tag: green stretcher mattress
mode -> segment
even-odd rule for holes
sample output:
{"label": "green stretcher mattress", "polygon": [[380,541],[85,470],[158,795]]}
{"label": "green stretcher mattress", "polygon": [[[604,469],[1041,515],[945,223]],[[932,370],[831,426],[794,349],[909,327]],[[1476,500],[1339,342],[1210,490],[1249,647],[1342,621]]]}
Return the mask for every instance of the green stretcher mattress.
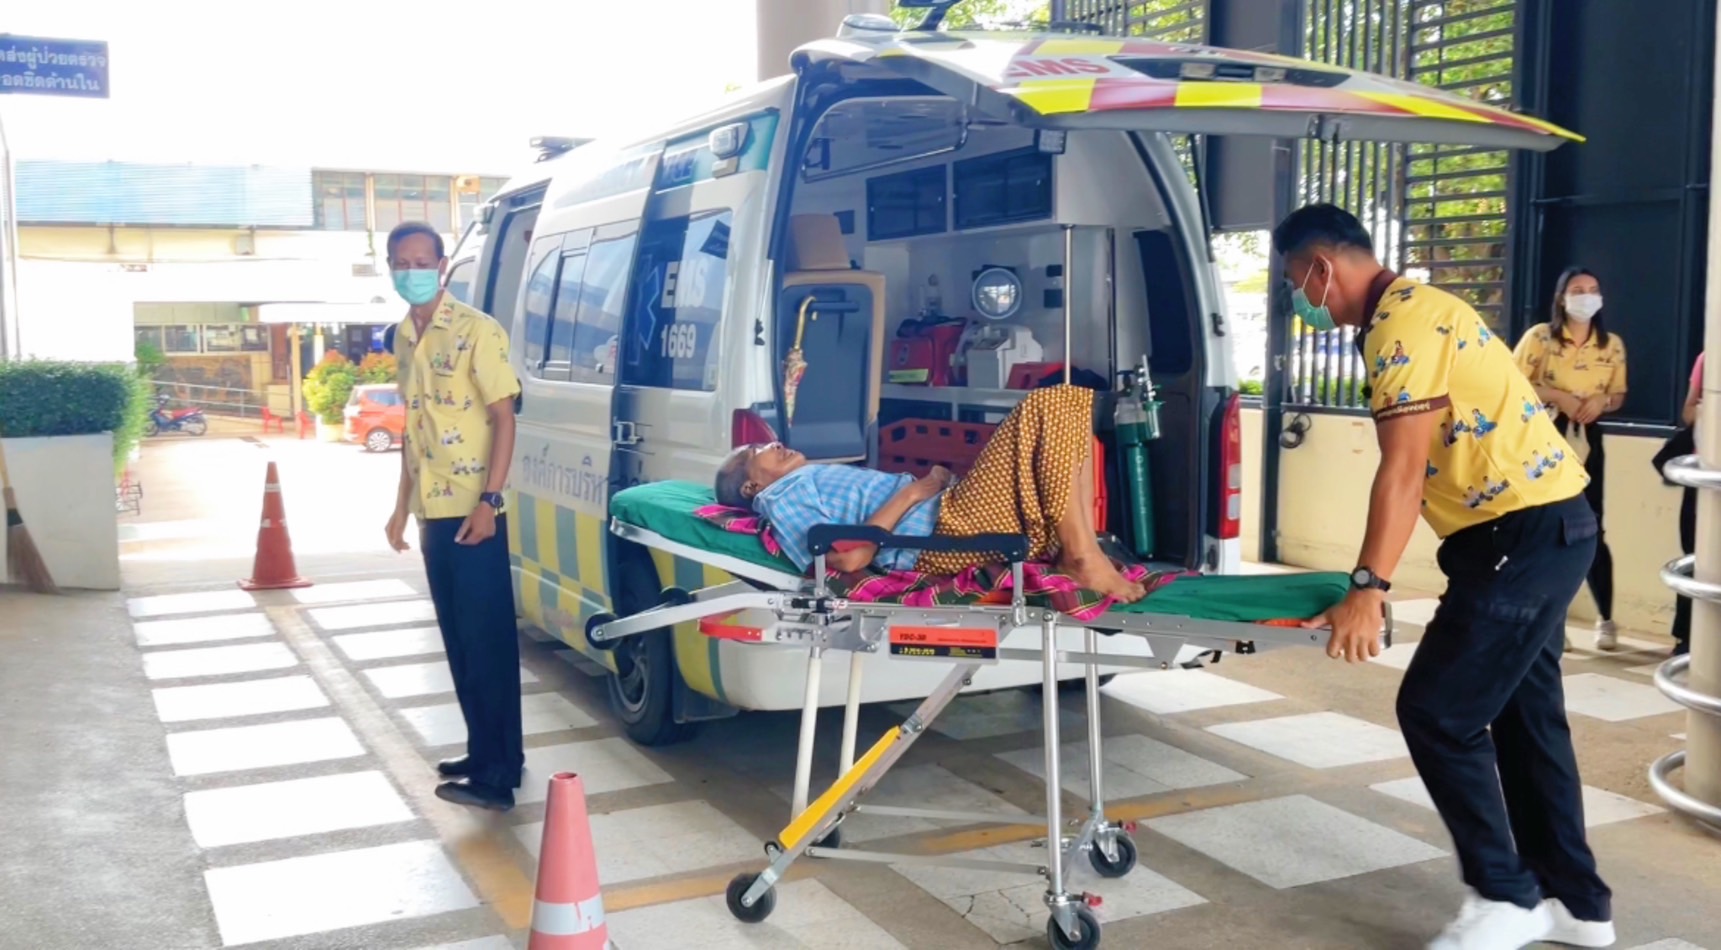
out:
{"label": "green stretcher mattress", "polygon": [[[1254,623],[1313,617],[1341,601],[1349,589],[1349,576],[1338,571],[1258,575],[1191,576],[1171,582],[1135,604],[1112,606],[1110,613],[1157,614],[1244,623]],[[631,487],[611,497],[611,515],[619,521],[652,532],[674,542],[791,575],[802,574],[786,557],[771,555],[755,535],[726,530],[694,513],[716,503],[713,489],[691,482],[665,481]]]}

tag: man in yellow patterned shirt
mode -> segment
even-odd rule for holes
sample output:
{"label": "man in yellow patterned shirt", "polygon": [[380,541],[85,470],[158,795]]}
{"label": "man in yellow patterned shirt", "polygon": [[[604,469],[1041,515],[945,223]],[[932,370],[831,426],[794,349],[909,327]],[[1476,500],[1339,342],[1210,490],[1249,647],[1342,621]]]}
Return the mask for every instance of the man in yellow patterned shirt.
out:
{"label": "man in yellow patterned shirt", "polygon": [[[1443,540],[1438,560],[1449,584],[1403,679],[1396,710],[1411,755],[1452,837],[1471,897],[1455,922],[1430,944],[1431,950],[1514,950],[1542,940],[1590,948],[1613,943],[1611,895],[1586,841],[1579,776],[1563,701],[1560,664],[1566,612],[1594,555],[1598,530],[1594,513],[1582,495],[1587,478],[1507,349],[1469,305],[1444,291],[1399,277],[1378,264],[1370,236],[1353,215],[1327,204],[1295,211],[1273,231],[1275,250],[1285,257],[1295,314],[1314,330],[1357,327],[1381,456],[1369,501],[1367,527],[1350,596],[1308,626],[1332,628],[1328,654],[1359,662],[1377,653],[1383,604],[1419,513]],[[1328,496],[1310,504],[1345,503]]]}
{"label": "man in yellow patterned shirt", "polygon": [[515,439],[514,398],[521,388],[510,366],[506,333],[495,320],[446,294],[441,282],[447,266],[442,237],[428,224],[407,222],[391,231],[386,246],[395,288],[411,308],[395,330],[393,347],[399,358],[401,393],[407,407],[401,474],[395,508],[385,531],[396,551],[406,551],[405,528],[409,513],[418,520],[426,573],[467,734],[468,755],[439,763],[438,772],[449,780],[436,788],[438,797],[460,804],[505,811],[512,808],[524,767],[518,642],[503,497]]}

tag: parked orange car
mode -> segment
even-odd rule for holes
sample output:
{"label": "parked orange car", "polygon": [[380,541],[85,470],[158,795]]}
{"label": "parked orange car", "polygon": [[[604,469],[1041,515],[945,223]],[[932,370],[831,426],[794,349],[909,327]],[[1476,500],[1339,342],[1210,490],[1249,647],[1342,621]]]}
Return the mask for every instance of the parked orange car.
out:
{"label": "parked orange car", "polygon": [[405,406],[397,385],[391,384],[368,384],[355,387],[344,410],[346,441],[361,443],[367,451],[382,452],[402,445],[404,436]]}

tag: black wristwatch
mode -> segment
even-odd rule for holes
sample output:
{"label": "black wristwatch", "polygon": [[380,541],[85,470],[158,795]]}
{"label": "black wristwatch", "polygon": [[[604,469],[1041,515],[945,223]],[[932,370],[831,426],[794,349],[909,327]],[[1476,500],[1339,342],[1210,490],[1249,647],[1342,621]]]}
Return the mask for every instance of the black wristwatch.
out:
{"label": "black wristwatch", "polygon": [[1384,593],[1390,591],[1391,583],[1377,575],[1370,569],[1366,567],[1358,567],[1350,575],[1351,589],[1356,590],[1377,590]]}
{"label": "black wristwatch", "polygon": [[504,495],[500,492],[487,492],[480,495],[480,502],[491,506],[498,515],[504,510],[505,502]]}

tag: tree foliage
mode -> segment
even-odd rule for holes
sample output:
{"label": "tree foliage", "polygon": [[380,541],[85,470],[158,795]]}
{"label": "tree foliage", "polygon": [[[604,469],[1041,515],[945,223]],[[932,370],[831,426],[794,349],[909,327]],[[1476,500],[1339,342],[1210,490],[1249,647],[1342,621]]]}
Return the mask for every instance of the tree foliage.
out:
{"label": "tree foliage", "polygon": [[344,409],[359,378],[357,369],[347,357],[338,351],[330,349],[306,377],[302,388],[307,408],[325,424],[337,425],[343,422]]}
{"label": "tree foliage", "polygon": [[[943,21],[946,28],[953,30],[984,28],[988,26],[1029,22],[1044,23],[1050,21],[1050,3],[1045,0],[967,0],[952,9]],[[917,27],[924,19],[928,10],[895,6],[890,15],[900,28],[909,29]]]}

